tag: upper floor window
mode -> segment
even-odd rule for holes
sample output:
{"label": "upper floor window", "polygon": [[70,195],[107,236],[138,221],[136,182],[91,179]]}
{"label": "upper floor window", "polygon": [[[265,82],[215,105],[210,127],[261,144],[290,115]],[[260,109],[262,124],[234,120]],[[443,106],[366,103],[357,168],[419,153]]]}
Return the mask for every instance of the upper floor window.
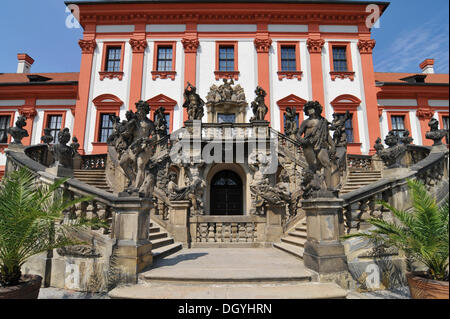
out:
{"label": "upper floor window", "polygon": [[157,70],[160,71],[172,71],[173,51],[173,50],[172,46],[159,46],[158,49],[157,66]]}
{"label": "upper floor window", "polygon": [[222,45],[220,46],[219,47],[219,71],[233,71],[235,70],[235,66],[234,55],[235,57],[234,50],[234,46],[228,46]]}
{"label": "upper floor window", "polygon": [[346,47],[337,46],[333,46],[332,50],[333,58],[333,68],[335,72],[347,72],[348,70],[347,58]]}
{"label": "upper floor window", "polygon": [[54,136],[53,137],[53,143],[57,143],[58,139],[57,139],[59,131],[60,132],[62,124],[62,120],[63,116],[61,115],[48,115],[47,122],[47,128],[51,129],[50,130],[50,135]]}
{"label": "upper floor window", "polygon": [[11,116],[7,115],[8,116],[2,116],[4,115],[0,116],[0,143],[6,143],[8,142],[8,138],[7,131],[10,125]]}
{"label": "upper floor window", "polygon": [[113,113],[102,113],[100,117],[100,122],[98,138],[98,142],[105,143],[107,142],[108,137],[112,134],[113,130],[113,124],[111,120],[111,116],[115,116],[117,114]]}
{"label": "upper floor window", "polygon": [[404,134],[406,130],[405,125],[405,116],[402,116],[395,115],[391,116],[391,120],[392,130],[397,136],[401,138],[404,137]]}
{"label": "upper floor window", "polygon": [[108,72],[120,72],[121,70],[121,55],[122,57],[121,51],[121,47],[118,47],[114,46],[112,47],[108,47],[107,50],[107,54],[105,67],[105,71]]}
{"label": "upper floor window", "polygon": [[296,71],[297,66],[296,59],[296,50],[295,46],[281,46],[281,71]]}

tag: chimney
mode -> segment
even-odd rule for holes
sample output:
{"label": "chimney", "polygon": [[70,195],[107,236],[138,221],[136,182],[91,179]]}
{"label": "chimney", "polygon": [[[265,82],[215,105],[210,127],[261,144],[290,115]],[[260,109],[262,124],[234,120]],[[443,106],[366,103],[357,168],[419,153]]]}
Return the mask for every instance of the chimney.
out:
{"label": "chimney", "polygon": [[20,53],[17,55],[18,61],[17,73],[30,73],[31,66],[34,62],[34,59],[33,59],[28,55],[24,53]]}
{"label": "chimney", "polygon": [[422,69],[422,73],[427,74],[434,74],[434,59],[426,59],[421,63],[419,67]]}

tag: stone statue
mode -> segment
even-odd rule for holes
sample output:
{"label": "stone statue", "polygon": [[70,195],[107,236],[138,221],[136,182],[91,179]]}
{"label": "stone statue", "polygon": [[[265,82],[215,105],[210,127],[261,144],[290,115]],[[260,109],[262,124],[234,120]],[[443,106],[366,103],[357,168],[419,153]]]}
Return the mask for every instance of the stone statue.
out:
{"label": "stone statue", "polygon": [[178,187],[177,183],[176,182],[177,176],[175,172],[170,172],[169,174],[169,178],[168,189],[169,199],[172,201],[177,201],[188,200],[189,198],[189,194],[190,188],[188,187]]}
{"label": "stone statue", "polygon": [[53,136],[51,134],[51,129],[49,128],[44,128],[44,135],[40,138],[41,142],[48,145],[53,142]]}
{"label": "stone statue", "polygon": [[71,135],[68,128],[65,128],[58,133],[58,143],[54,144],[52,148],[54,160],[55,160],[55,166],[61,165],[65,168],[73,168],[73,161],[74,151],[72,147],[66,144],[70,141]]}
{"label": "stone statue", "polygon": [[19,116],[16,122],[15,123],[15,127],[12,127],[8,128],[7,132],[12,136],[13,140],[11,144],[23,145],[21,141],[24,137],[28,137],[29,135],[27,131],[22,127],[26,127],[26,117],[24,116]]}
{"label": "stone statue", "polygon": [[434,142],[433,146],[438,146],[443,145],[442,142],[442,138],[446,136],[450,133],[446,130],[439,129],[439,121],[432,117],[428,124],[429,128],[430,126],[430,131],[426,133],[426,138],[429,139],[433,140]]}
{"label": "stone statue", "polygon": [[384,148],[384,145],[383,147],[381,139],[382,138],[378,137],[375,142],[374,146],[373,146],[376,151],[376,154],[379,155],[380,153]]}
{"label": "stone statue", "polygon": [[74,155],[75,154],[78,154],[78,150],[80,146],[80,143],[79,145],[77,137],[74,136],[72,139],[72,144],[71,142],[70,146],[73,150]]}
{"label": "stone statue", "polygon": [[191,215],[193,216],[204,215],[204,208],[203,195],[206,188],[206,183],[200,176],[200,168],[204,163],[197,164],[191,165],[186,169],[186,171],[189,183],[188,188],[189,186],[189,192],[188,197],[191,201],[192,207]]}
{"label": "stone statue", "polygon": [[234,102],[245,102],[246,100],[244,89],[243,89],[239,84],[234,87],[232,96],[231,97],[231,101]]}
{"label": "stone statue", "polygon": [[162,106],[155,111],[155,120],[154,125],[155,123],[155,129],[157,136],[158,140],[167,136],[167,132],[168,124],[166,120],[165,113],[164,114],[165,110]]}
{"label": "stone statue", "polygon": [[410,134],[409,130],[405,130],[404,135],[401,139],[400,139],[403,144],[408,145],[412,143],[413,142],[413,138],[410,135]]}
{"label": "stone statue", "polygon": [[155,178],[151,171],[149,167],[147,167],[147,169],[145,171],[145,177],[143,182],[141,186],[140,187],[138,192],[144,194],[145,197],[150,197],[152,196],[154,192],[155,182]]}
{"label": "stone statue", "polygon": [[284,132],[286,136],[295,138],[295,136],[298,130],[298,127],[296,119],[296,111],[295,107],[291,108],[292,107],[288,107],[286,108],[285,119]]}
{"label": "stone statue", "polygon": [[253,178],[250,184],[250,188],[252,201],[252,207],[250,213],[253,215],[264,215],[264,205],[267,203],[263,195],[267,191],[270,184],[269,179],[267,178],[265,173],[267,169],[268,163],[268,157],[262,153],[257,151],[253,151],[249,156],[248,163],[249,168],[253,171]]}
{"label": "stone statue", "polygon": [[389,132],[384,141],[388,148],[384,148],[379,150],[378,154],[388,169],[404,167],[402,160],[405,154],[407,149],[406,145],[399,143],[400,139],[393,130]]}
{"label": "stone statue", "polygon": [[188,120],[201,120],[204,114],[204,110],[203,108],[205,104],[205,103],[196,92],[196,87],[193,86],[188,82],[187,86],[184,93],[184,97],[185,101],[183,105],[183,107],[187,109],[188,116]]}
{"label": "stone statue", "polygon": [[299,130],[297,134],[297,138],[303,149],[304,155],[308,165],[308,169],[314,174],[314,179],[322,179],[314,182],[321,184],[321,192],[320,196],[325,197],[331,197],[336,196],[336,182],[332,182],[332,159],[334,162],[336,152],[335,145],[329,133],[329,124],[327,120],[321,116],[322,107],[318,101],[313,102],[311,101],[305,104],[304,109],[305,115],[310,117],[301,123]]}
{"label": "stone statue", "polygon": [[351,118],[349,111],[346,111],[345,116],[340,116],[336,113],[333,114],[333,120],[330,126],[330,130],[334,131],[333,137],[333,141],[335,145],[336,152],[335,159],[332,164],[333,170],[332,175],[334,180],[333,183],[339,187],[340,181],[341,180],[340,175],[345,171],[347,167],[346,163],[347,155],[347,136],[345,126],[346,121],[350,120]]}
{"label": "stone statue", "polygon": [[265,104],[265,100],[264,102],[265,96],[268,94],[259,86],[258,85],[255,91],[256,96],[255,100],[251,103],[251,107],[254,115],[250,120],[250,122],[257,121],[264,121],[266,115],[268,111],[268,107]]}

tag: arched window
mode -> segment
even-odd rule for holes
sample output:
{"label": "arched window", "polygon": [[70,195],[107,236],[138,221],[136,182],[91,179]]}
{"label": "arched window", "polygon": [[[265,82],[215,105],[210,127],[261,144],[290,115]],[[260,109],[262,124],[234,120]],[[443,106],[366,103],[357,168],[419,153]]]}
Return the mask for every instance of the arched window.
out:
{"label": "arched window", "polygon": [[154,120],[154,118],[156,110],[160,108],[160,107],[164,107],[166,119],[168,127],[168,134],[170,134],[173,130],[173,125],[174,109],[177,104],[178,103],[174,100],[162,94],[160,94],[148,100],[147,101],[150,107],[150,116],[151,120]]}
{"label": "arched window", "polygon": [[97,110],[96,118],[96,122],[93,145],[93,154],[101,154],[107,152],[107,146],[106,142],[109,136],[112,132],[112,123],[110,117],[112,115],[119,116],[120,108],[124,103],[116,96],[111,94],[104,94],[95,98],[93,102]]}
{"label": "arched window", "polygon": [[297,109],[296,110],[296,117],[298,126],[300,125],[303,120],[303,108],[307,101],[293,94],[290,95],[276,102],[280,110],[280,132],[284,134],[286,108],[288,107]]}

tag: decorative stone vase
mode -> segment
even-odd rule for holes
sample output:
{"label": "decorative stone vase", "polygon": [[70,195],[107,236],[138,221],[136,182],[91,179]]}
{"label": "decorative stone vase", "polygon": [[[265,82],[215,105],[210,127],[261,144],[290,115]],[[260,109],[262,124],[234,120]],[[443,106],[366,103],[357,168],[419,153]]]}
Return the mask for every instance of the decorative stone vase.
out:
{"label": "decorative stone vase", "polygon": [[440,281],[428,279],[425,276],[425,272],[415,272],[411,273],[406,273],[412,299],[449,299],[449,281]]}
{"label": "decorative stone vase", "polygon": [[40,288],[41,287],[42,277],[37,275],[22,275],[20,283],[18,285],[5,287],[0,287],[0,299],[37,299],[39,294]]}

